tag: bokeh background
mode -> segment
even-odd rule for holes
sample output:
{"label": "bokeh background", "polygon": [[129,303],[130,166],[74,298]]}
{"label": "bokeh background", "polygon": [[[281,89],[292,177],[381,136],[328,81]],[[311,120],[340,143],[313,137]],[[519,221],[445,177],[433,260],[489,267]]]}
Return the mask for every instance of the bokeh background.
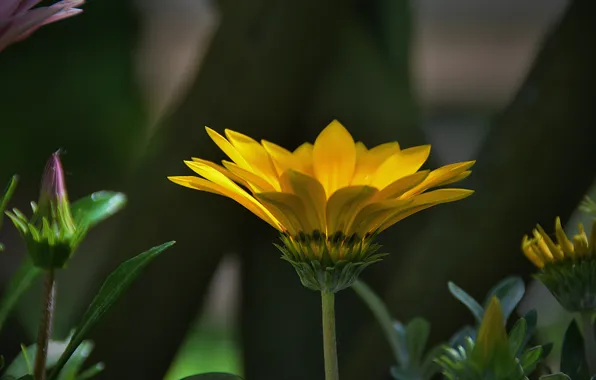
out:
{"label": "bokeh background", "polygon": [[[521,238],[537,221],[550,228],[557,214],[573,229],[574,211],[591,186],[595,173],[596,114],[594,110],[596,5],[592,0],[416,0],[255,0],[242,2],[195,0],[89,0],[82,15],[46,27],[0,54],[0,180],[18,172],[21,179],[13,204],[24,210],[37,195],[40,176],[49,153],[62,148],[71,200],[100,189],[124,191],[130,199],[125,211],[92,232],[66,271],[59,274],[56,338],[66,338],[106,275],[123,260],[172,238],[179,243],[157,259],[90,336],[97,344],[92,358],[107,363],[103,379],[176,379],[201,371],[231,371],[252,379],[320,379],[322,372],[319,294],[302,288],[296,276],[272,245],[277,233],[231,200],[174,186],[165,177],[190,173],[181,161],[195,155],[218,161],[223,157],[204,132],[205,124],[218,131],[228,128],[292,148],[314,137],[334,117],[367,145],[396,140],[403,146],[432,143],[429,167],[461,160],[477,159],[472,176],[461,185],[476,190],[474,197],[416,214],[389,230],[380,240],[391,256],[367,270],[363,278],[384,298],[395,317],[404,321],[420,315],[432,321],[432,341],[446,340],[458,327],[473,320],[465,308],[448,294],[447,281],[452,280],[480,299],[497,280],[514,273],[531,281],[532,268],[520,251]],[[342,379],[389,379],[390,351],[373,317],[350,289],[337,295],[338,333]],[[22,300],[0,342],[0,351],[9,359],[18,353],[19,344],[34,341],[39,289],[34,287]],[[0,237],[7,248],[0,258],[0,291],[24,257],[24,248],[12,226],[5,224]],[[555,336],[567,317],[540,287],[531,284],[531,298],[525,303],[553,311],[548,318],[539,322],[547,335]]]}

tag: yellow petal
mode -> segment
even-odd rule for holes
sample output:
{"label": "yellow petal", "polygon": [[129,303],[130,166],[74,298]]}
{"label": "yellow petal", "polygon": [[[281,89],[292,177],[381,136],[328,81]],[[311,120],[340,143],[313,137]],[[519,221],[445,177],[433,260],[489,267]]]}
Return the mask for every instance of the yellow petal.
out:
{"label": "yellow petal", "polygon": [[422,193],[424,191],[432,187],[443,186],[447,184],[455,182],[468,176],[470,174],[461,175],[474,165],[475,161],[467,161],[444,166],[435,170],[431,171],[426,180],[408,192],[405,196],[409,196]]}
{"label": "yellow petal", "polygon": [[218,185],[199,177],[193,176],[169,176],[168,179],[173,182],[179,185],[193,189],[208,192],[219,195],[223,195],[221,186]]}
{"label": "yellow petal", "polygon": [[294,150],[293,154],[296,160],[298,166],[294,169],[303,173],[314,177],[313,160],[313,154],[314,148],[313,144],[308,143],[304,143]]}
{"label": "yellow petal", "polygon": [[359,141],[355,143],[356,152],[356,156],[357,160],[367,153],[368,151],[368,147],[367,149],[366,145],[362,142]]}
{"label": "yellow petal", "polygon": [[270,156],[279,177],[285,171],[289,169],[297,169],[298,166],[296,157],[292,153],[286,149],[280,146],[262,139],[261,143],[264,148]]}
{"label": "yellow petal", "polygon": [[167,178],[173,182],[183,186],[224,196],[232,199],[239,203],[272,226],[280,231],[284,231],[278,220],[272,216],[270,212],[266,209],[255,199],[231,181],[226,184],[222,184],[210,181],[202,178],[187,176],[173,176]]}
{"label": "yellow petal", "polygon": [[341,231],[347,234],[348,230],[357,214],[368,202],[376,194],[378,190],[368,186],[352,186],[337,190],[329,199],[326,206],[327,234],[328,236],[338,231]]}
{"label": "yellow petal", "polygon": [[542,235],[544,243],[545,243],[549,250],[552,254],[555,260],[561,260],[565,257],[562,251],[552,240],[540,225],[537,225],[537,228],[540,234]]}
{"label": "yellow petal", "polygon": [[536,254],[534,250],[532,249],[533,245],[533,240],[529,239],[527,235],[525,235],[522,240],[522,250],[525,255],[535,266],[539,268],[543,268],[544,266],[544,262],[541,256]]}
{"label": "yellow petal", "polygon": [[538,252],[538,254],[542,255],[545,260],[545,262],[552,262],[554,261],[554,257],[552,253],[544,241],[543,237],[537,229],[533,229],[532,233],[533,232],[535,244]]}
{"label": "yellow petal", "polygon": [[316,229],[310,224],[305,207],[300,198],[293,194],[278,192],[270,192],[268,193],[260,193],[255,195],[260,202],[276,217],[292,236],[296,236],[301,232],[310,233]]}
{"label": "yellow petal", "polygon": [[429,171],[425,170],[413,174],[399,179],[390,184],[378,193],[375,199],[391,199],[400,197],[409,190],[421,183],[429,175]]}
{"label": "yellow petal", "polygon": [[211,138],[226,155],[234,162],[241,167],[245,169],[249,170],[251,169],[249,164],[233,145],[225,138],[215,131],[207,127],[205,127],[208,134]]}
{"label": "yellow petal", "polygon": [[574,236],[573,235],[574,251],[577,255],[577,256],[581,257],[585,256],[588,252],[588,245],[589,247],[587,235],[585,233],[584,228],[582,223],[578,223],[579,233]]}
{"label": "yellow petal", "polygon": [[565,255],[570,257],[574,257],[574,251],[573,244],[569,240],[562,227],[561,222],[559,217],[557,217],[555,223],[555,232],[557,239],[559,245],[565,254]]}
{"label": "yellow petal", "polygon": [[282,191],[294,194],[300,198],[305,207],[306,212],[310,225],[322,232],[326,232],[325,214],[326,198],[325,191],[320,183],[315,179],[309,176],[293,170],[288,170],[281,175],[280,180]]}
{"label": "yellow petal", "polygon": [[467,170],[446,181],[441,183],[440,186],[443,186],[457,182],[458,182],[468,177],[471,173],[471,171]]}
{"label": "yellow petal", "polygon": [[455,201],[466,198],[474,193],[474,191],[465,189],[457,189],[440,189],[425,193],[412,198],[412,203],[409,204],[408,207],[396,213],[386,220],[379,228],[379,232],[383,231],[398,222],[418,212],[436,205]]}
{"label": "yellow petal", "polygon": [[201,164],[207,165],[217,170],[229,178],[233,181],[239,183],[243,185],[247,185],[246,181],[239,177],[234,174],[222,166],[207,160],[202,159],[193,157],[191,161],[183,161],[189,168],[193,169],[192,164],[194,162],[203,163]]}
{"label": "yellow petal", "polygon": [[233,199],[244,206],[252,212],[278,229],[280,229],[279,223],[271,214],[267,209],[252,196],[239,186],[223,174],[216,169],[199,162],[187,162],[188,165],[192,164],[193,170],[206,179],[218,185],[211,187],[223,195]]}
{"label": "yellow petal", "polygon": [[277,173],[268,153],[262,145],[250,137],[238,132],[227,129],[225,131],[226,136],[230,142],[249,164],[255,174],[261,176],[274,186],[277,181]]}
{"label": "yellow petal", "polygon": [[391,142],[389,143],[381,144],[367,151],[358,153],[358,143],[357,146],[357,158],[355,170],[351,183],[353,185],[371,185],[378,167],[392,155],[398,153],[400,150],[398,142]]}
{"label": "yellow petal", "polygon": [[430,145],[424,145],[406,149],[392,155],[383,162],[376,171],[372,185],[381,190],[388,185],[398,179],[416,172],[422,166],[429,156],[430,150]]}
{"label": "yellow petal", "polygon": [[368,233],[372,233],[376,232],[380,225],[394,214],[404,209],[410,205],[412,201],[411,199],[402,200],[390,199],[369,204],[362,208],[356,215],[352,224],[349,228],[348,235],[356,233],[361,237],[365,236]]}
{"label": "yellow petal", "polygon": [[315,176],[323,186],[328,197],[338,189],[349,185],[355,170],[356,156],[356,151],[355,144],[352,137],[349,133],[338,121],[334,120],[320,133],[315,142],[313,152],[313,167]]}
{"label": "yellow petal", "polygon": [[281,186],[273,187],[271,184],[261,177],[247,170],[241,168],[234,163],[224,160],[222,162],[226,169],[232,174],[243,181],[250,188],[253,193],[258,192],[264,192],[279,191]]}

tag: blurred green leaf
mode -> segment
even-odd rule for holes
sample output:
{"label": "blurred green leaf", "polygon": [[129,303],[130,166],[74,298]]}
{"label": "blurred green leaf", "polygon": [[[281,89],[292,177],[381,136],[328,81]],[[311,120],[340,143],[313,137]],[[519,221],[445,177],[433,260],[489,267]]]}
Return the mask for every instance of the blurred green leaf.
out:
{"label": "blurred green leaf", "polygon": [[19,380],[35,380],[34,376],[30,374],[28,374],[18,379]]}
{"label": "blurred green leaf", "polygon": [[[3,380],[11,378],[15,378],[18,379],[26,375],[31,374],[31,364],[35,357],[37,348],[37,344],[33,344],[27,347],[23,347],[22,350],[7,368],[1,379]],[[46,368],[51,368],[56,364],[69,343],[66,341],[50,341],[48,345],[46,364]]]}
{"label": "blurred green leaf", "polygon": [[100,362],[101,363],[97,363],[86,370],[80,374],[76,377],[76,380],[86,380],[94,377],[100,373],[105,369],[105,365],[104,364]]}
{"label": "blurred green leaf", "polygon": [[509,334],[509,347],[512,353],[514,353],[517,358],[522,351],[527,329],[527,322],[524,318],[520,318],[514,325]]}
{"label": "blurred green leaf", "polygon": [[181,379],[182,380],[242,380],[242,378],[236,375],[231,374],[227,373],[204,373],[206,374],[201,374],[195,375]]}
{"label": "blurred green leaf", "polygon": [[82,341],[85,335],[90,331],[140,274],[145,267],[158,255],[166,249],[175,244],[174,240],[155,247],[124,262],[110,274],[89,306],[66,349],[47,380],[54,380],[58,378],[58,374],[79,345]]}
{"label": "blurred green leaf", "polygon": [[[18,176],[13,175],[6,188],[3,194],[0,198],[0,229],[2,225],[4,215],[4,212],[6,209],[8,203],[12,197],[15,189],[18,182]],[[0,248],[1,250],[1,245]]]}
{"label": "blurred green leaf", "polygon": [[448,286],[449,290],[455,298],[456,298],[461,302],[471,311],[477,322],[479,324],[482,322],[484,311],[481,305],[473,298],[466,292],[454,283],[449,281]]}
{"label": "blurred green leaf", "polygon": [[424,350],[426,346],[430,332],[430,323],[422,318],[415,318],[409,322],[406,327],[406,343],[410,366],[419,366],[423,356]]}
{"label": "blurred green leaf", "polygon": [[543,356],[543,350],[542,346],[536,346],[524,352],[519,359],[521,365],[523,370],[524,374],[527,375],[531,374],[536,368]]}
{"label": "blurred green leaf", "polygon": [[73,217],[77,224],[90,228],[121,210],[126,205],[126,197],[124,193],[105,191],[98,191],[78,200],[71,205],[71,210]]}
{"label": "blurred green leaf", "polygon": [[0,300],[0,332],[6,320],[19,299],[22,295],[29,287],[41,272],[38,268],[34,267],[29,258],[25,258],[25,260],[21,266],[13,276]]}
{"label": "blurred green leaf", "polygon": [[500,301],[505,319],[506,321],[525,294],[525,285],[523,281],[520,277],[507,277],[501,281],[490,290],[485,301],[485,307],[487,306],[493,296],[496,296]]}
{"label": "blurred green leaf", "polygon": [[588,366],[585,359],[583,337],[577,324],[576,320],[572,320],[568,327],[564,337],[562,348],[560,370],[573,379],[589,379]]}
{"label": "blurred green leaf", "polygon": [[93,342],[87,340],[82,342],[77,348],[62,369],[58,377],[58,380],[71,380],[78,379],[81,377],[77,375],[93,350],[94,346]]}
{"label": "blurred green leaf", "polygon": [[377,294],[361,280],[357,280],[353,285],[352,288],[361,298],[367,305],[374,315],[381,327],[392,349],[396,362],[403,366],[407,361],[407,353],[405,352],[396,329],[400,324],[395,324],[393,318],[383,302]]}
{"label": "blurred green leaf", "polygon": [[565,374],[561,372],[552,374],[546,375],[544,375],[539,378],[541,380],[572,380],[570,377]]}

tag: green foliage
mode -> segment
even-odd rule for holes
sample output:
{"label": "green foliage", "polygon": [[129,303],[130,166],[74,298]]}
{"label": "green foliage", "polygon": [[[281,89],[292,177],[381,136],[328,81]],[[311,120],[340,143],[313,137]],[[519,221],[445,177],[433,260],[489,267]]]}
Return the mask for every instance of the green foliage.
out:
{"label": "green foliage", "polygon": [[79,226],[84,226],[88,229],[93,227],[102,221],[113,215],[122,209],[126,203],[126,197],[124,193],[105,191],[98,191],[76,201],[71,206],[71,211],[74,219]]}
{"label": "green foliage", "polygon": [[[87,340],[82,342],[63,368],[60,372],[58,380],[73,380],[90,379],[89,373],[94,375],[100,372],[94,369],[103,367],[103,363],[98,363],[82,373],[79,373],[85,360],[88,358],[92,351],[94,346],[92,342]],[[1,380],[9,380],[27,378],[27,376],[32,376],[32,370],[31,365],[35,358],[37,347],[38,345],[34,344],[28,347],[23,347],[21,352],[8,367],[0,379]],[[68,346],[69,340],[64,341],[49,341],[48,354],[46,364],[46,369],[51,369],[57,364],[60,357]]]}
{"label": "green foliage", "polygon": [[564,337],[561,355],[561,362],[560,367],[561,371],[573,379],[588,379],[589,377],[588,367],[584,350],[584,341],[578,325],[576,321],[572,320],[567,329]]}
{"label": "green foliage", "polygon": [[383,302],[363,281],[357,280],[352,287],[372,311],[380,324],[392,349],[397,365],[391,368],[391,375],[398,380],[425,380],[430,379],[440,370],[433,360],[440,354],[441,346],[434,347],[424,354],[430,331],[430,324],[422,318],[415,318],[406,325],[394,320]]}
{"label": "green foliage", "polygon": [[[0,228],[2,227],[4,212],[13,194],[15,189],[18,182],[18,178],[15,174],[11,179],[6,188],[4,192],[0,198]],[[0,253],[3,249],[3,246],[0,242]]]}
{"label": "green foliage", "polygon": [[[507,320],[525,294],[525,286],[523,280],[518,277],[507,277],[495,285],[488,293],[484,302],[485,308],[494,295],[499,299],[504,317]],[[476,320],[476,327],[465,326],[453,336],[450,342],[452,346],[457,346],[462,344],[466,337],[470,337],[474,340],[478,328],[483,318],[484,312],[484,307],[479,304],[474,298],[453,282],[449,282],[448,287],[453,296],[465,305],[469,309]]]}
{"label": "green foliage", "polygon": [[[498,300],[494,295],[494,301],[487,307],[475,341],[471,338],[467,337],[464,344],[457,347],[445,347],[445,352],[436,362],[442,367],[445,377],[451,380],[520,380],[524,379],[535,370],[538,363],[543,357],[543,346],[538,346],[523,350],[524,341],[527,334],[527,321],[523,319],[517,322],[509,334],[506,333],[504,316]],[[521,351],[521,355],[516,354]]]}
{"label": "green foliage", "polygon": [[110,274],[103,284],[83,316],[68,345],[48,379],[49,380],[58,380],[60,372],[79,345],[83,340],[84,336],[93,328],[111,307],[129,287],[132,283],[141,273],[144,268],[156,257],[166,249],[172,246],[176,242],[172,241],[155,247],[132,258],[123,263]]}
{"label": "green foliage", "polygon": [[206,373],[204,374],[199,374],[188,377],[186,377],[180,380],[242,380],[242,378],[236,375],[231,374],[227,373]]}
{"label": "green foliage", "polygon": [[563,373],[559,372],[559,373],[550,374],[548,375],[544,375],[539,378],[541,380],[572,380],[570,377]]}
{"label": "green foliage", "polygon": [[0,332],[4,324],[10,313],[23,293],[28,289],[41,272],[39,268],[35,267],[27,257],[22,265],[12,277],[10,282],[0,299]]}

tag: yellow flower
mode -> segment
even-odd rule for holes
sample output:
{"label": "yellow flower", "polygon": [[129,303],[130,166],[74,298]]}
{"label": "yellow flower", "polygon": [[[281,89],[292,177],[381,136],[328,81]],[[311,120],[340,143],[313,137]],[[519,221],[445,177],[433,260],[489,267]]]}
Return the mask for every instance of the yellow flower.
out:
{"label": "yellow flower", "polygon": [[590,239],[587,236],[581,223],[579,225],[579,233],[574,236],[570,242],[561,225],[560,218],[556,217],[555,228],[556,243],[545,231],[539,224],[533,231],[533,238],[529,238],[526,234],[523,238],[522,243],[522,250],[531,262],[539,268],[543,268],[548,264],[560,262],[564,260],[571,260],[594,255],[596,245],[594,241],[596,237],[596,224],[593,225],[593,230]]}
{"label": "yellow flower", "polygon": [[314,144],[304,143],[292,152],[265,140],[260,143],[249,137],[237,132],[226,130],[225,137],[207,127],[207,133],[231,160],[222,162],[223,166],[198,158],[184,163],[200,176],[183,176],[167,177],[173,182],[194,189],[210,192],[232,198],[282,233],[284,244],[296,256],[290,259],[326,260],[324,267],[332,265],[340,261],[365,260],[374,247],[368,239],[410,215],[438,204],[455,201],[471,195],[474,191],[463,189],[429,189],[458,181],[468,176],[474,161],[451,164],[433,171],[419,170],[430,154],[430,145],[401,149],[397,142],[386,143],[369,149],[361,142],[355,142],[349,132],[337,121],[332,121],[319,135]]}
{"label": "yellow flower", "polygon": [[556,243],[539,225],[533,231],[534,238],[523,237],[522,244],[522,251],[541,271],[534,276],[545,285],[564,308],[571,312],[596,310],[596,223],[593,223],[591,237],[587,236],[581,223],[579,225],[579,233],[575,235],[569,240],[563,229],[559,218],[557,216],[555,226]]}

